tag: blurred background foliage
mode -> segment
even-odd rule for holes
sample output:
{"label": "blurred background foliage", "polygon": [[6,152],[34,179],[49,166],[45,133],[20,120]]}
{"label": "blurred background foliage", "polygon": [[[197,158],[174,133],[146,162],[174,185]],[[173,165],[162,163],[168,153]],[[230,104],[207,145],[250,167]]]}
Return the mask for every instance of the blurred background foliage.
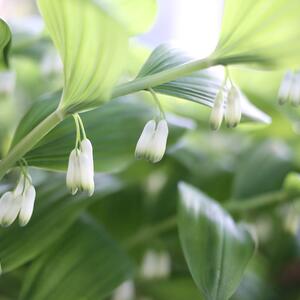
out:
{"label": "blurred background foliage", "polygon": [[[100,118],[96,111],[90,114],[99,122],[94,128],[87,128],[87,132],[102,141],[103,147],[95,150],[96,165],[101,172],[97,176],[98,188],[94,196],[88,200],[81,196],[70,197],[65,187],[63,175],[34,169],[30,171],[37,186],[38,198],[33,218],[27,227],[21,228],[15,225],[8,229],[0,229],[0,260],[3,273],[0,279],[0,299],[112,299],[116,300],[153,299],[158,300],[201,299],[187,267],[180,245],[174,218],[177,214],[178,182],[183,181],[190,183],[221,203],[255,201],[256,197],[279,197],[278,203],[251,208],[247,210],[237,209],[232,212],[236,220],[247,220],[256,230],[260,246],[250,263],[239,287],[232,300],[256,300],[300,300],[300,231],[299,222],[300,204],[297,192],[291,196],[284,183],[287,175],[300,170],[300,126],[299,109],[287,106],[281,107],[277,105],[277,92],[284,72],[259,71],[233,67],[230,71],[233,78],[253,104],[272,117],[272,125],[244,123],[234,130],[223,127],[219,132],[210,132],[208,121],[210,110],[203,106],[167,96],[159,96],[172,124],[171,136],[166,157],[159,165],[134,160],[134,147],[143,126],[155,109],[147,95],[140,93],[115,100],[101,108],[104,116]],[[37,17],[34,3],[28,0],[2,0],[0,4],[1,17],[6,17],[13,31],[13,39],[11,51],[11,71],[15,80],[12,88],[4,89],[0,72],[0,142],[2,155],[6,153],[14,130],[21,117],[43,94],[58,91],[62,86],[62,69],[56,52],[51,42],[44,34],[41,20]],[[134,78],[151,51],[141,41],[147,40],[147,35],[131,41],[127,71],[122,80]],[[13,172],[1,182],[1,191],[6,191],[17,178]],[[43,146],[54,153],[56,143],[64,142],[55,140]],[[47,169],[48,157],[36,156]],[[54,157],[56,168],[61,169],[61,162]],[[28,155],[27,160],[35,166],[35,161]],[[62,130],[72,125],[64,124]],[[123,283],[119,290],[114,289]]]}

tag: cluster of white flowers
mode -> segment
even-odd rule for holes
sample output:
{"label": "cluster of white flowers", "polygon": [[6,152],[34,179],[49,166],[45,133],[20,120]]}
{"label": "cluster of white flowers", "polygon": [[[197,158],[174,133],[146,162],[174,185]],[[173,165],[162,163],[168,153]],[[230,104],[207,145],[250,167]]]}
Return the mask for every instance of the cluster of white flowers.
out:
{"label": "cluster of white flowers", "polygon": [[284,104],[289,102],[294,105],[296,106],[300,105],[300,71],[296,72],[288,71],[284,76],[284,77],[281,83],[278,94],[279,104],[283,105]]}
{"label": "cluster of white flowers", "polygon": [[32,184],[32,181],[29,175],[21,174],[19,181],[16,187],[13,191],[6,192],[0,199],[0,222],[2,226],[10,226],[16,219],[19,215],[19,224],[24,227],[29,221],[32,215],[33,211],[36,194],[35,188]]}
{"label": "cluster of white flowers", "polygon": [[[225,91],[223,86],[217,94],[215,99],[210,118],[210,125],[213,130],[218,130],[222,123],[225,114],[225,120],[228,127],[231,128],[236,127],[240,123],[241,119],[241,102],[240,98],[241,98],[240,92],[236,86],[232,85],[227,94]],[[225,107],[225,99],[227,100]]]}
{"label": "cluster of white flowers", "polygon": [[151,162],[156,163],[160,161],[163,157],[166,150],[167,141],[168,135],[168,125],[166,120],[162,118],[157,124],[155,120],[148,121],[144,128],[136,146],[135,155],[137,159],[145,159]]}
{"label": "cluster of white flowers", "polygon": [[92,145],[89,139],[85,138],[80,142],[79,148],[73,149],[69,157],[68,169],[67,171],[66,182],[67,186],[74,196],[78,190],[82,190],[87,191],[90,196],[94,194],[94,173],[93,150]]}

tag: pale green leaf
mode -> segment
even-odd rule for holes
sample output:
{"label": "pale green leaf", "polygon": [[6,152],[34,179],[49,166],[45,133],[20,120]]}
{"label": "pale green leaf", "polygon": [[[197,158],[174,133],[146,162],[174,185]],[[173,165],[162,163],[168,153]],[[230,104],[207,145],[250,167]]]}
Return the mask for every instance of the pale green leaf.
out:
{"label": "pale green leaf", "polygon": [[225,4],[222,28],[220,39],[216,51],[213,55],[222,64],[248,63],[272,67],[277,67],[292,68],[300,65],[300,17],[299,19],[300,4],[299,0],[226,0]]}
{"label": "pale green leaf", "polygon": [[21,299],[40,300],[52,299],[61,300],[66,300],[83,299],[87,300],[100,299],[108,295],[118,286],[131,275],[132,270],[131,262],[127,256],[110,237],[99,224],[97,224],[92,220],[88,219],[77,223],[70,229],[57,245],[40,258],[33,264],[31,273],[25,281],[22,294]]}
{"label": "pale green leaf", "polygon": [[17,224],[8,228],[1,229],[0,234],[0,241],[1,245],[0,252],[0,261],[3,272],[9,272],[27,263],[42,253],[63,235],[66,231],[76,220],[81,212],[95,201],[106,195],[117,191],[120,187],[120,183],[112,178],[100,177],[96,177],[97,188],[94,197],[87,200],[87,195],[82,194],[75,197],[70,195],[65,186],[65,177],[52,175],[50,181],[48,176],[45,181],[37,188],[37,197],[33,216],[27,226],[21,227]]}
{"label": "pale green leaf", "polygon": [[115,4],[119,11],[120,18],[125,25],[130,34],[134,35],[146,32],[151,28],[155,19],[158,9],[156,0],[112,0],[113,4]]}
{"label": "pale green leaf", "polygon": [[236,290],[241,280],[246,267],[254,252],[255,248],[255,243],[251,235],[245,225],[236,225],[230,215],[223,210],[215,201],[209,198],[198,190],[184,183],[180,183],[179,188],[180,193],[179,216],[179,230],[180,238],[186,260],[194,280],[205,300],[228,300]]}
{"label": "pale green leaf", "polygon": [[[210,70],[202,70],[189,75],[153,88],[158,93],[159,93],[184,99],[198,103],[209,107],[213,106],[216,95],[222,84],[222,80]],[[172,48],[167,45],[161,45],[154,50],[151,55],[142,68],[137,78],[140,78],[167,70],[173,67],[184,64],[190,61],[192,59],[180,50]],[[266,123],[270,123],[270,117],[258,109],[244,96],[242,99],[242,112],[244,117],[251,120]]]}
{"label": "pale green leaf", "polygon": [[9,64],[8,57],[8,53],[10,48],[11,40],[11,33],[10,29],[6,23],[0,18],[0,69],[8,68]]}
{"label": "pale green leaf", "polygon": [[123,67],[127,53],[127,34],[125,29],[113,17],[110,13],[108,5],[101,5],[101,1],[83,0],[38,0],[40,10],[53,41],[60,54],[64,67],[64,89],[61,102],[60,107],[69,113],[95,107],[101,102],[109,99],[111,91],[117,80]]}

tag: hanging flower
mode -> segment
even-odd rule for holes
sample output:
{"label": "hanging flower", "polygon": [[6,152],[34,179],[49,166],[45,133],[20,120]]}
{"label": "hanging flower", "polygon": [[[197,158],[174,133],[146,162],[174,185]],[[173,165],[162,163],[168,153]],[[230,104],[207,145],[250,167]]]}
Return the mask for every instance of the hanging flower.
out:
{"label": "hanging flower", "polygon": [[93,154],[93,150],[91,142],[85,137],[80,143],[79,149],[74,148],[70,154],[66,179],[66,183],[72,194],[75,195],[78,190],[82,190],[87,191],[90,196],[94,194],[94,173]]}
{"label": "hanging flower", "polygon": [[0,221],[1,225],[6,226],[10,226],[16,219],[19,215],[19,224],[24,227],[29,221],[32,215],[33,211],[36,194],[35,188],[32,184],[31,178],[27,175],[22,174],[16,187],[14,191],[10,191],[5,193],[0,199]]}
{"label": "hanging flower", "polygon": [[293,81],[293,73],[290,71],[288,71],[284,76],[284,77],[281,83],[278,94],[278,98],[279,104],[283,105],[289,101],[289,97],[290,91]]}
{"label": "hanging flower", "polygon": [[159,162],[163,157],[166,150],[167,141],[168,135],[168,125],[166,120],[162,119],[156,124],[155,120],[150,120],[145,126],[136,146],[135,155],[137,159],[145,159],[155,163]]}
{"label": "hanging flower", "polygon": [[240,94],[238,89],[234,86],[232,86],[229,91],[227,99],[227,104],[225,114],[225,119],[228,127],[232,128],[237,126],[240,122],[241,118],[241,111]]}
{"label": "hanging flower", "polygon": [[280,105],[282,105],[289,102],[295,106],[296,106],[300,105],[300,72],[297,72],[287,71],[281,83],[278,93],[278,100]]}
{"label": "hanging flower", "polygon": [[212,130],[218,130],[220,127],[222,123],[224,115],[224,94],[223,89],[220,89],[216,96],[213,107],[211,112],[210,119],[210,126]]}

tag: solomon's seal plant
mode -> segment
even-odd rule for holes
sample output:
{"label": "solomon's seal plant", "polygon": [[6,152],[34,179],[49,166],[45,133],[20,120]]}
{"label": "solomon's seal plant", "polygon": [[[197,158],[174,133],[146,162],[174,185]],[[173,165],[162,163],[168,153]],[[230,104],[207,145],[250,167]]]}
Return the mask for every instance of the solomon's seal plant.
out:
{"label": "solomon's seal plant", "polygon": [[[294,285],[290,265],[297,267],[298,230],[300,185],[298,178],[299,162],[295,149],[299,149],[299,115],[296,109],[282,107],[280,112],[274,100],[299,106],[300,99],[300,0],[225,0],[219,40],[211,54],[203,58],[189,56],[183,50],[164,43],[151,51],[140,44],[134,37],[149,30],[155,19],[157,8],[156,0],[37,0],[37,6],[45,29],[35,33],[0,19],[0,143],[0,267],[5,276],[0,278],[0,297],[7,299],[40,300],[125,299],[129,300],[152,299],[246,300],[253,299],[282,299],[293,300],[300,297],[298,287],[287,292],[285,286]],[[42,71],[41,65],[49,53],[57,53],[59,58],[50,74]],[[133,271],[136,264],[142,264],[141,272]],[[194,44],[206,43],[197,36]],[[283,183],[285,179],[293,182],[291,187]],[[277,298],[270,286],[280,294]]]}

